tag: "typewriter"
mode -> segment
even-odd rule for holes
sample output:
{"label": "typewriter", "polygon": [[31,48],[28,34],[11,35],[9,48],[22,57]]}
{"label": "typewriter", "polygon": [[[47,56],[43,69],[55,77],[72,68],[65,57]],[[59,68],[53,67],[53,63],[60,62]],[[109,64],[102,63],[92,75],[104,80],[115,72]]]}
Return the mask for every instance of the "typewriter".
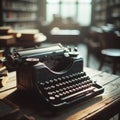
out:
{"label": "typewriter", "polygon": [[11,55],[8,56],[8,60],[11,64],[11,65],[16,67],[17,79],[17,88],[20,90],[26,91],[29,93],[33,93],[37,94],[38,98],[36,98],[41,100],[41,99],[52,108],[57,108],[72,104],[78,102],[80,102],[87,99],[103,93],[104,92],[104,88],[92,80],[91,79],[83,70],[83,60],[80,56],[76,48],[65,47],[61,44],[60,43],[58,44],[54,44],[50,46],[38,48],[31,48],[22,50],[18,50],[14,51]]}

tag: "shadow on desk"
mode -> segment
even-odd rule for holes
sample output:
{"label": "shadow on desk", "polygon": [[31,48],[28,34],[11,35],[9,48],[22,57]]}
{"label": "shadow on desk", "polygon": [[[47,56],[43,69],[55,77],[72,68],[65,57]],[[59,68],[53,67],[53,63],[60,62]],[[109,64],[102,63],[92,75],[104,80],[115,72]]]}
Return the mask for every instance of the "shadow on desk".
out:
{"label": "shadow on desk", "polygon": [[54,109],[54,110],[49,108],[48,105],[45,105],[44,102],[37,98],[38,97],[34,94],[31,94],[31,96],[25,93],[23,93],[23,91],[16,90],[16,91],[11,94],[4,99],[8,99],[9,100],[20,107],[21,111],[23,111],[25,114],[34,116],[36,118],[42,118],[46,120],[49,118],[49,120],[59,120],[67,118],[73,114],[74,114],[88,107],[89,106],[90,106],[102,100],[102,96],[100,95],[95,97],[79,103],[74,103],[76,104],[72,105],[62,108]]}

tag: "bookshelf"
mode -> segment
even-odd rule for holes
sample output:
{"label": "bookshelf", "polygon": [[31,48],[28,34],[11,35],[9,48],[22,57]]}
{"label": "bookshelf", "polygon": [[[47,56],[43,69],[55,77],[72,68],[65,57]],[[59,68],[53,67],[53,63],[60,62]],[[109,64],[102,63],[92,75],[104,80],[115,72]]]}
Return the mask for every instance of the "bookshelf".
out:
{"label": "bookshelf", "polygon": [[93,21],[93,25],[98,26],[100,26],[106,24],[107,14],[106,12],[107,8],[107,1],[105,0],[93,0],[93,18],[92,16]]}
{"label": "bookshelf", "polygon": [[38,0],[0,0],[1,3],[0,4],[1,5],[0,8],[1,9],[0,12],[1,16],[0,17],[1,22],[0,25],[3,26],[10,26],[15,29],[33,28],[37,27],[36,26],[37,19],[38,13]]}
{"label": "bookshelf", "polygon": [[120,27],[120,1],[118,0],[93,0],[93,8],[92,25],[98,26],[105,25],[107,23],[111,23],[118,27]]}
{"label": "bookshelf", "polygon": [[108,14],[107,18],[107,22],[112,23],[119,27],[120,27],[120,0],[107,0],[108,3],[107,12],[108,10],[107,14]]}

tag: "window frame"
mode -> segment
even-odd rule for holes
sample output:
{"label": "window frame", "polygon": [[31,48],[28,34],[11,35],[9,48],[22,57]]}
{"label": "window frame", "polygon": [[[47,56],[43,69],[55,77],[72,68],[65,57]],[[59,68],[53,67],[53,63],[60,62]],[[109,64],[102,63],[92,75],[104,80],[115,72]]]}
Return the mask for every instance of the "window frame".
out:
{"label": "window frame", "polygon": [[[85,2],[85,0],[73,0],[72,2],[66,1],[65,0],[58,0],[58,1],[55,0],[54,3],[53,0],[51,0],[51,2],[49,2],[46,0],[46,6],[47,6],[48,4],[58,4],[59,5],[59,12],[58,12],[60,16],[62,16],[62,10],[61,9],[62,9],[62,4],[66,3],[66,4],[74,4],[76,9],[75,11],[77,12],[75,13],[75,19],[77,19],[78,20],[78,17],[79,17],[79,4],[84,4],[85,5],[85,4],[89,4],[91,6],[91,13],[90,13],[92,17],[92,0],[90,2]],[[90,26],[91,25],[91,20],[92,18],[90,18],[90,22],[89,25],[83,25],[83,26]],[[47,20],[47,7],[46,7],[46,20]],[[79,21],[78,22],[80,23]],[[80,2],[81,1],[81,2]],[[82,24],[81,25],[82,25]]]}

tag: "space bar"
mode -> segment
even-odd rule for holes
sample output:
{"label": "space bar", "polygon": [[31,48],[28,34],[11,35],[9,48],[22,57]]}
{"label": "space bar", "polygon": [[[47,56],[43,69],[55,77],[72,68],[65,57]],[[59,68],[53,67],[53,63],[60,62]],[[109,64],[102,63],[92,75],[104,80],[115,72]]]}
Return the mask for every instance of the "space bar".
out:
{"label": "space bar", "polygon": [[75,93],[65,97],[61,98],[61,100],[65,100],[75,97],[80,96],[78,97],[85,96],[87,94],[91,93],[91,91],[92,93],[95,88],[93,87],[86,89]]}

